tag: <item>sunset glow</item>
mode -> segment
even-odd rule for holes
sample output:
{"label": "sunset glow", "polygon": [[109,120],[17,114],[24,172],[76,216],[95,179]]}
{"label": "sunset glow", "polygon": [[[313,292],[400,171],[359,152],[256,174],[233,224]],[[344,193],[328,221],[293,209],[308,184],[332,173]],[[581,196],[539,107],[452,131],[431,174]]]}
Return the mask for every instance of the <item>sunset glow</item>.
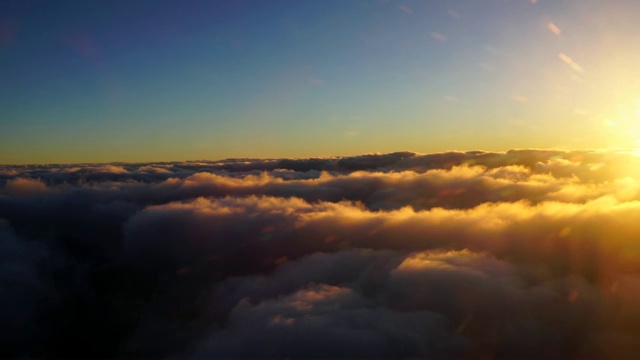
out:
{"label": "sunset glow", "polygon": [[90,0],[8,0],[0,8],[0,174],[0,358],[194,359],[276,358],[575,359],[638,359],[640,348],[640,0]]}
{"label": "sunset glow", "polygon": [[0,19],[3,76],[8,86],[0,88],[0,163],[47,163],[221,159],[231,157],[285,157],[330,156],[406,150],[425,152],[476,150],[504,151],[511,148],[635,148],[635,114],[640,91],[640,51],[634,44],[640,33],[636,18],[640,5],[632,0],[602,1],[378,1],[279,2],[241,1],[236,2],[194,1],[188,3],[140,1],[135,6],[124,2],[71,2],[43,4],[31,0],[9,4]]}

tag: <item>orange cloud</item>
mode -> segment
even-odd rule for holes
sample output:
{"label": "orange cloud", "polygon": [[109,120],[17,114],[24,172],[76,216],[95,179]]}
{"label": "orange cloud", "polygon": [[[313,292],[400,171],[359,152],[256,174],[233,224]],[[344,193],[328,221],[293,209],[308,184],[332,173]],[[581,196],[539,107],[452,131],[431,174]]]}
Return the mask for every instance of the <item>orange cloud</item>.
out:
{"label": "orange cloud", "polygon": [[570,66],[575,71],[580,73],[584,72],[584,69],[572,59],[564,53],[560,53],[558,56],[561,60]]}
{"label": "orange cloud", "polygon": [[550,22],[549,24],[548,22],[547,28],[551,31],[556,35],[560,35],[562,31],[561,30],[557,25],[552,22]]}
{"label": "orange cloud", "polygon": [[35,195],[43,193],[47,190],[47,186],[39,179],[22,178],[15,178],[7,182],[4,189],[4,193],[11,196],[26,196]]}

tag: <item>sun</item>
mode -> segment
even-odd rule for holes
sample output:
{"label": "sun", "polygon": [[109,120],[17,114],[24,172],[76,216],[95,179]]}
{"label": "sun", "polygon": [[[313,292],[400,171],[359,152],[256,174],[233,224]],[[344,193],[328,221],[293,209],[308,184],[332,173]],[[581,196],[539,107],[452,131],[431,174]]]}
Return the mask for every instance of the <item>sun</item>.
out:
{"label": "sun", "polygon": [[603,132],[597,136],[605,137],[611,148],[628,151],[640,156],[640,97],[637,97],[632,100],[618,103],[611,110],[609,116],[601,117],[600,128]]}

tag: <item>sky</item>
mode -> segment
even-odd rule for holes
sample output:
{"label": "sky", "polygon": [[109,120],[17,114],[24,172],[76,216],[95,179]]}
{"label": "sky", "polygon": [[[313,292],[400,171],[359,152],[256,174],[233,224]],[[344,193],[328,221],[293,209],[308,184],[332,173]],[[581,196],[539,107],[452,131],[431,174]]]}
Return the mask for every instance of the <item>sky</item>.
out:
{"label": "sky", "polygon": [[331,156],[407,150],[426,153],[450,150],[503,151],[514,148],[549,148],[572,149],[616,148],[635,149],[640,139],[640,49],[639,2],[630,0],[458,0],[267,1],[35,1],[4,1],[0,6],[0,138],[0,164],[186,160],[201,159]]}

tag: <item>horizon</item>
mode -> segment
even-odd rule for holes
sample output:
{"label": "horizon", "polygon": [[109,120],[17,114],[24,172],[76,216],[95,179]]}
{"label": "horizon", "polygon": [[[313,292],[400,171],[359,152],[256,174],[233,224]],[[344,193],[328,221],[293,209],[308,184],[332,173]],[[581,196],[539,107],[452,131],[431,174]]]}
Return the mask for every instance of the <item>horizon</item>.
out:
{"label": "horizon", "polygon": [[118,161],[92,162],[54,162],[32,163],[0,163],[0,167],[50,166],[57,165],[65,166],[82,165],[121,164],[126,165],[149,164],[164,164],[207,162],[217,163],[224,162],[231,162],[241,160],[256,160],[260,161],[275,160],[312,160],[335,159],[365,156],[379,156],[404,153],[409,153],[416,156],[425,155],[441,155],[453,153],[466,154],[478,153],[491,154],[507,154],[513,152],[523,152],[532,151],[572,153],[570,152],[591,153],[603,153],[628,154],[636,157],[640,157],[640,153],[637,149],[609,147],[608,148],[512,148],[505,150],[494,150],[478,149],[468,150],[452,149],[435,152],[419,152],[408,150],[400,150],[388,152],[373,152],[322,156],[278,157],[239,157],[188,159],[161,160],[155,161],[151,160],[147,161]]}

